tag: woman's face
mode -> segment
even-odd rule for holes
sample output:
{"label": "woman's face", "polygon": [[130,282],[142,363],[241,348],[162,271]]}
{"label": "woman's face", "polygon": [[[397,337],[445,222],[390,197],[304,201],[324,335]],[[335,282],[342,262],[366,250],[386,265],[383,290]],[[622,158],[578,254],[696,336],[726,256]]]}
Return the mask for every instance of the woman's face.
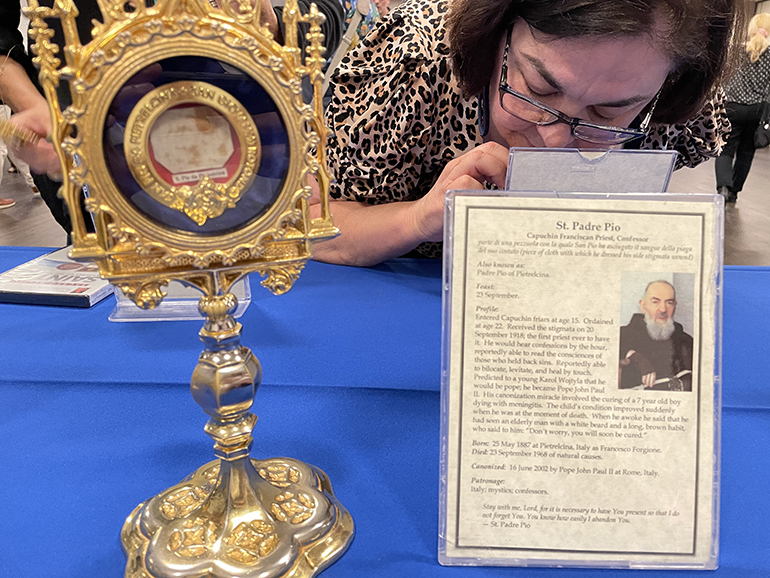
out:
{"label": "woman's face", "polygon": [[[672,67],[670,58],[655,47],[647,36],[614,38],[554,38],[532,31],[527,23],[519,18],[513,28],[507,62],[507,82],[512,89],[572,117],[608,126],[627,127],[639,113],[657,94]],[[589,143],[572,137],[569,125],[562,122],[541,126],[519,119],[500,107],[499,82],[506,41],[505,34],[501,40],[490,88],[490,130],[486,138],[508,147],[527,147],[610,148],[606,145]]]}

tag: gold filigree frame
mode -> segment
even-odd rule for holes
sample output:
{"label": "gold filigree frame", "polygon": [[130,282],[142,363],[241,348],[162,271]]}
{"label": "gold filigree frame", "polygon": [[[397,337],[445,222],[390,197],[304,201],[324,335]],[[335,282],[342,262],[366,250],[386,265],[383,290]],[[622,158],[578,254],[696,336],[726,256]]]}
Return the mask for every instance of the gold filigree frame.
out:
{"label": "gold filigree frame", "polygon": [[[320,87],[323,46],[320,26],[323,16],[313,7],[308,15],[301,15],[294,0],[288,0],[283,13],[287,32],[284,46],[279,45],[259,22],[260,2],[226,2],[221,9],[213,7],[205,0],[160,0],[153,8],[138,2],[99,0],[105,23],[95,23],[93,40],[82,46],[75,27],[76,6],[69,0],[56,0],[53,8],[41,7],[33,0],[27,12],[32,21],[35,59],[54,121],[52,140],[62,162],[64,177],[61,193],[70,208],[73,224],[73,258],[96,260],[103,276],[122,287],[130,297],[143,292],[142,287],[162,285],[174,278],[196,286],[209,294],[226,292],[238,277],[256,270],[267,276],[265,286],[286,291],[310,256],[311,242],[336,235],[328,208],[328,181],[322,144],[326,137],[322,116]],[[146,215],[126,198],[109,172],[103,142],[110,105],[130,79],[154,63],[178,56],[197,56],[215,59],[239,70],[258,83],[275,103],[288,135],[290,155],[287,174],[275,201],[259,216],[239,228],[219,234],[200,234],[165,226]],[[148,160],[131,156],[127,159],[133,174],[145,174],[140,183],[151,195],[164,187],[157,175],[147,177],[140,166]],[[67,45],[62,64],[45,19],[61,19]],[[312,192],[306,177],[314,174],[319,184],[322,209],[320,218],[310,220],[308,202]],[[226,195],[236,200],[250,184],[249,162],[244,162]],[[310,22],[309,45],[304,63],[298,48],[296,30],[298,21]],[[79,205],[83,187],[90,193],[85,206],[94,215],[96,233],[89,232]],[[73,103],[62,110],[56,92],[62,80],[68,81]],[[301,81],[309,76],[315,91],[315,103],[311,107],[302,100]],[[157,304],[163,293],[155,292],[157,297],[143,302]],[[232,125],[237,126],[236,114],[226,115]],[[209,106],[205,99],[193,98],[189,101]],[[206,178],[198,186],[212,188]]]}

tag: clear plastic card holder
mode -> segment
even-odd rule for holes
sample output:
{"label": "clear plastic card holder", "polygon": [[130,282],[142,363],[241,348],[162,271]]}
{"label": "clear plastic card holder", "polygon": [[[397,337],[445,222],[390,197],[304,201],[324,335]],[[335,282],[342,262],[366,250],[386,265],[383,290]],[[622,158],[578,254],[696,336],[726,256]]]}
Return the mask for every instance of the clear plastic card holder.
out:
{"label": "clear plastic card holder", "polygon": [[[116,304],[109,316],[109,320],[115,322],[170,321],[194,320],[198,321],[202,319],[198,309],[198,305],[202,292],[172,280],[165,289],[167,294],[160,305],[152,309],[142,309],[129,299],[118,288],[114,291]],[[251,301],[251,291],[248,277],[245,277],[233,285],[231,292],[236,296],[238,303],[234,317],[239,318],[244,314]]]}
{"label": "clear plastic card holder", "polygon": [[721,333],[724,201],[716,194],[454,191],[446,194],[443,291],[440,492],[438,561],[443,565],[578,567],[641,569],[715,569],[718,563],[721,395]]}
{"label": "clear plastic card holder", "polygon": [[655,193],[667,191],[678,153],[674,151],[656,151],[613,149],[607,150],[592,150],[533,148],[510,148],[505,189],[513,191],[541,191],[615,193],[620,192]]}

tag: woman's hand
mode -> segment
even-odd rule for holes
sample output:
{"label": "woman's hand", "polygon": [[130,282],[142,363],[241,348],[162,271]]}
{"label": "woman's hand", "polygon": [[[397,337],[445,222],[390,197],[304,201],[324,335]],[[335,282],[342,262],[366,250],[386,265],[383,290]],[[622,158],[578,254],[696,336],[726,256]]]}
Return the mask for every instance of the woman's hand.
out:
{"label": "woman's hand", "polygon": [[479,146],[452,161],[445,167],[436,183],[427,195],[412,204],[413,224],[416,237],[425,241],[439,241],[443,240],[444,207],[446,191],[454,190],[484,189],[484,182],[494,183],[500,189],[504,189],[509,152],[507,148],[497,143],[491,142]]}
{"label": "woman's hand", "polygon": [[[487,181],[503,188],[507,167],[508,149],[496,143],[487,143],[450,162],[443,170],[437,182],[426,196],[416,201],[405,201],[374,205],[351,201],[331,201],[330,206],[334,221],[341,233],[338,237],[318,244],[314,251],[314,258],[326,262],[359,266],[375,265],[385,260],[406,254],[423,242],[443,240],[444,202],[446,191],[456,189],[483,189],[483,183]],[[311,215],[315,218],[321,214],[317,199],[311,199]]]}

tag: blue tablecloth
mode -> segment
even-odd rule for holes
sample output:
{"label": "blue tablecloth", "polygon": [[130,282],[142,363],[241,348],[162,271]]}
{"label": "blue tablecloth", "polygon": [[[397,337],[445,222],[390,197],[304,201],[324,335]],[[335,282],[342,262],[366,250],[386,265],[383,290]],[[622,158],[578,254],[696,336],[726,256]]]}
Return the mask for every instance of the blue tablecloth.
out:
{"label": "blue tablecloth", "polygon": [[[311,263],[286,296],[273,297],[253,280],[253,302],[243,318],[243,340],[264,364],[264,378],[253,408],[258,417],[253,457],[291,456],[325,469],[338,497],[354,517],[357,534],[350,549],[323,577],[523,577],[560,574],[567,576],[628,576],[628,571],[566,570],[523,568],[444,568],[437,563],[441,291],[440,262],[403,260],[364,270]],[[119,578],[125,563],[117,535],[124,519],[137,503],[163,490],[212,458],[211,441],[203,432],[205,416],[189,395],[188,381],[202,346],[197,338],[198,322],[135,323],[117,324],[106,321],[113,303],[111,298],[87,310],[0,304],[0,459],[4,474],[0,520],[0,576],[12,578]],[[724,277],[724,350],[722,440],[721,555],[716,577],[770,577],[770,458],[770,393],[760,367],[766,362],[770,312],[770,268],[727,268]],[[43,249],[5,248],[0,249],[0,271],[40,255]],[[697,572],[657,571],[655,576],[704,576]]]}

